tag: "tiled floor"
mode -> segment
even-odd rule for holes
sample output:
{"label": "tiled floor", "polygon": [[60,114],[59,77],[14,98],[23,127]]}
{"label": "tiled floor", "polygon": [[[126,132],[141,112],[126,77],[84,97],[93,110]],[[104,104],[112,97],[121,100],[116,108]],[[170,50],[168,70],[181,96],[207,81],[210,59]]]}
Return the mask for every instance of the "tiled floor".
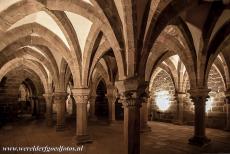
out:
{"label": "tiled floor", "polygon": [[[230,133],[220,130],[211,129],[207,129],[207,136],[212,139],[212,143],[204,147],[198,147],[187,144],[188,138],[192,136],[193,131],[193,127],[189,126],[180,126],[171,124],[155,122],[148,122],[152,129],[152,132],[141,134],[141,154],[188,154],[211,153],[230,153]],[[45,146],[76,146],[74,142],[75,127],[74,122],[68,122],[67,129],[63,132],[56,132],[54,127],[52,128],[46,127],[43,121],[31,120],[21,120],[20,122],[12,123],[0,128],[0,147],[5,146],[32,146],[36,145]],[[83,152],[76,152],[75,153],[94,154],[120,154],[124,153],[123,146],[123,130],[122,123],[112,124],[114,125],[108,125],[102,122],[89,123],[89,129],[94,143],[90,144],[84,145]],[[39,154],[44,152],[10,152],[12,153]],[[73,153],[75,152],[63,152],[64,153]],[[6,154],[7,152],[0,152],[2,154],[2,153]],[[61,153],[59,152],[51,152],[54,153]]]}

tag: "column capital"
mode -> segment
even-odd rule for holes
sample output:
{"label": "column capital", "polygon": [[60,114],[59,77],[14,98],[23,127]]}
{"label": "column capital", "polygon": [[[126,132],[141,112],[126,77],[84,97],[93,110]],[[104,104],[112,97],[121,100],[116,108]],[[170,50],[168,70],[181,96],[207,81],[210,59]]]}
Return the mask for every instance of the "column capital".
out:
{"label": "column capital", "polygon": [[184,92],[176,92],[175,95],[176,98],[181,97],[185,97],[186,95],[186,93]]}
{"label": "column capital", "polygon": [[87,97],[90,93],[90,89],[88,88],[74,88],[70,91],[72,91],[73,96],[80,95],[80,96],[83,95],[87,95]]}
{"label": "column capital", "polygon": [[53,93],[45,93],[44,92],[43,97],[53,97]]}
{"label": "column capital", "polygon": [[43,96],[45,99],[47,103],[52,101],[53,95],[52,93],[47,93],[43,94]]}
{"label": "column capital", "polygon": [[205,104],[206,101],[209,97],[208,93],[212,90],[205,88],[199,88],[195,89],[191,89],[187,91],[190,93],[190,97],[194,103],[195,104],[200,103],[198,104],[203,103]]}
{"label": "column capital", "polygon": [[224,92],[226,97],[230,97],[230,89],[228,89]]}
{"label": "column capital", "polygon": [[123,105],[123,106],[128,107],[132,107],[136,106],[137,107],[141,107],[141,101],[138,101],[139,97],[137,95],[137,91],[128,91],[121,93],[119,102],[120,101]]}
{"label": "column capital", "polygon": [[226,104],[230,104],[230,89],[229,89],[225,91],[225,102]]}
{"label": "column capital", "polygon": [[55,100],[59,100],[62,101],[60,100],[64,101],[67,99],[65,98],[69,95],[65,92],[55,92],[53,95]]}
{"label": "column capital", "polygon": [[76,101],[76,103],[87,103],[89,98],[90,89],[86,88],[75,88],[73,89],[72,90],[72,94]]}
{"label": "column capital", "polygon": [[188,90],[188,91],[192,97],[204,97],[208,96],[208,94],[211,90],[212,89],[204,88],[195,88],[197,89],[192,89]]}

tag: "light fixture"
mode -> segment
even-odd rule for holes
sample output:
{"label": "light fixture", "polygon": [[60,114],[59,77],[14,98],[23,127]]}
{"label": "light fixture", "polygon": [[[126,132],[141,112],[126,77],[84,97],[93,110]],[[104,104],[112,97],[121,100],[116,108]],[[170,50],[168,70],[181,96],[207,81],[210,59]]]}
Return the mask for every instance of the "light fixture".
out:
{"label": "light fixture", "polygon": [[211,97],[207,99],[205,108],[206,112],[209,112],[210,111],[212,107],[213,99],[212,97]]}
{"label": "light fixture", "polygon": [[158,105],[159,110],[164,111],[166,111],[170,106],[169,96],[169,92],[167,91],[158,91],[160,92],[156,92],[156,97],[155,99],[157,107]]}

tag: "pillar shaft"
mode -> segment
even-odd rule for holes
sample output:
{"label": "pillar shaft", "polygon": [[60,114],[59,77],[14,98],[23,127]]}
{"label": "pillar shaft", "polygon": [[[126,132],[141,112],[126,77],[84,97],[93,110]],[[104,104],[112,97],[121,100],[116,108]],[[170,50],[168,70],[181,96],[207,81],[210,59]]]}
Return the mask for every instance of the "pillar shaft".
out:
{"label": "pillar shaft", "polygon": [[121,100],[124,108],[124,132],[125,150],[125,154],[139,154],[140,152],[140,104],[135,95],[135,93],[133,93],[130,95],[122,96]]}
{"label": "pillar shaft", "polygon": [[140,131],[142,132],[146,132],[151,131],[151,129],[148,125],[147,123],[148,121],[148,110],[147,101],[143,101],[142,104],[140,111]]}
{"label": "pillar shaft", "polygon": [[209,142],[210,140],[206,137],[205,130],[205,106],[208,96],[209,98],[208,94],[210,90],[208,89],[194,89],[189,91],[191,95],[191,98],[194,103],[195,112],[194,119],[194,135],[189,141],[190,144],[199,145],[201,146]]}
{"label": "pillar shaft", "polygon": [[50,94],[45,94],[43,95],[46,101],[46,122],[47,126],[52,126],[52,116],[53,110],[52,106],[53,102],[53,96],[50,92]]}
{"label": "pillar shaft", "polygon": [[142,85],[139,80],[135,78],[125,80],[121,81],[117,81],[115,84],[119,92],[120,99],[118,100],[123,104],[124,112],[124,144],[125,154],[140,154],[140,109],[142,100],[141,99],[143,95],[144,92],[145,94],[145,88],[142,88]]}
{"label": "pillar shaft", "polygon": [[76,102],[76,108],[77,106],[76,115],[76,142],[79,144],[89,143],[92,142],[88,133],[87,122],[88,117],[87,110],[87,105],[89,97],[88,98],[89,93],[89,89],[73,89],[72,92]]}
{"label": "pillar shaft", "polygon": [[226,126],[225,130],[228,131],[230,131],[230,91],[229,90],[225,92],[226,98],[225,97],[226,107]]}
{"label": "pillar shaft", "polygon": [[90,119],[93,120],[97,120],[97,118],[95,114],[95,104],[96,96],[91,96],[89,102],[90,100]]}
{"label": "pillar shaft", "polygon": [[176,94],[177,102],[177,115],[176,122],[174,123],[179,124],[183,124],[183,120],[184,114],[183,115],[184,109],[184,102],[183,101],[186,95],[185,93],[178,93]]}
{"label": "pillar shaft", "polygon": [[66,102],[67,93],[63,92],[57,92],[59,93],[55,93],[54,96],[54,101],[56,104],[57,112],[57,116],[56,131],[63,131],[65,127],[65,109],[66,105],[64,104],[66,104],[65,100]]}
{"label": "pillar shaft", "polygon": [[112,124],[115,120],[115,104],[116,98],[112,95],[107,95],[109,106],[109,120]]}

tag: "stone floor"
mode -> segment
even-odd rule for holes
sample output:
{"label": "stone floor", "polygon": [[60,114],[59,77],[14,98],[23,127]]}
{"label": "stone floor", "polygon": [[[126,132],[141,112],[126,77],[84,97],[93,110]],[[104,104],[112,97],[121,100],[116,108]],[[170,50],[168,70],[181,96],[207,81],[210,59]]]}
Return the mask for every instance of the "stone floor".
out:
{"label": "stone floor", "polygon": [[[152,129],[152,132],[141,134],[141,154],[188,154],[211,153],[230,153],[230,133],[220,130],[211,129],[207,129],[207,136],[212,139],[212,143],[204,147],[198,147],[187,144],[188,138],[192,136],[193,131],[193,127],[189,126],[180,126],[166,123],[154,122],[148,122]],[[0,154],[14,153],[35,154],[45,153],[41,152],[5,152],[1,151],[3,146],[32,146],[36,145],[43,146],[76,146],[74,143],[75,126],[73,121],[68,123],[66,130],[63,132],[56,132],[55,127],[51,128],[45,126],[44,121],[40,120],[25,119],[18,122],[11,123],[6,125],[0,129],[0,148],[1,146]],[[123,137],[122,135],[123,131],[122,122],[111,125],[101,122],[91,122],[89,125],[89,129],[93,140],[93,144],[84,145],[83,152],[49,152],[53,154],[56,153],[63,153],[68,154],[72,153],[97,154],[120,154],[124,153],[123,146]]]}

